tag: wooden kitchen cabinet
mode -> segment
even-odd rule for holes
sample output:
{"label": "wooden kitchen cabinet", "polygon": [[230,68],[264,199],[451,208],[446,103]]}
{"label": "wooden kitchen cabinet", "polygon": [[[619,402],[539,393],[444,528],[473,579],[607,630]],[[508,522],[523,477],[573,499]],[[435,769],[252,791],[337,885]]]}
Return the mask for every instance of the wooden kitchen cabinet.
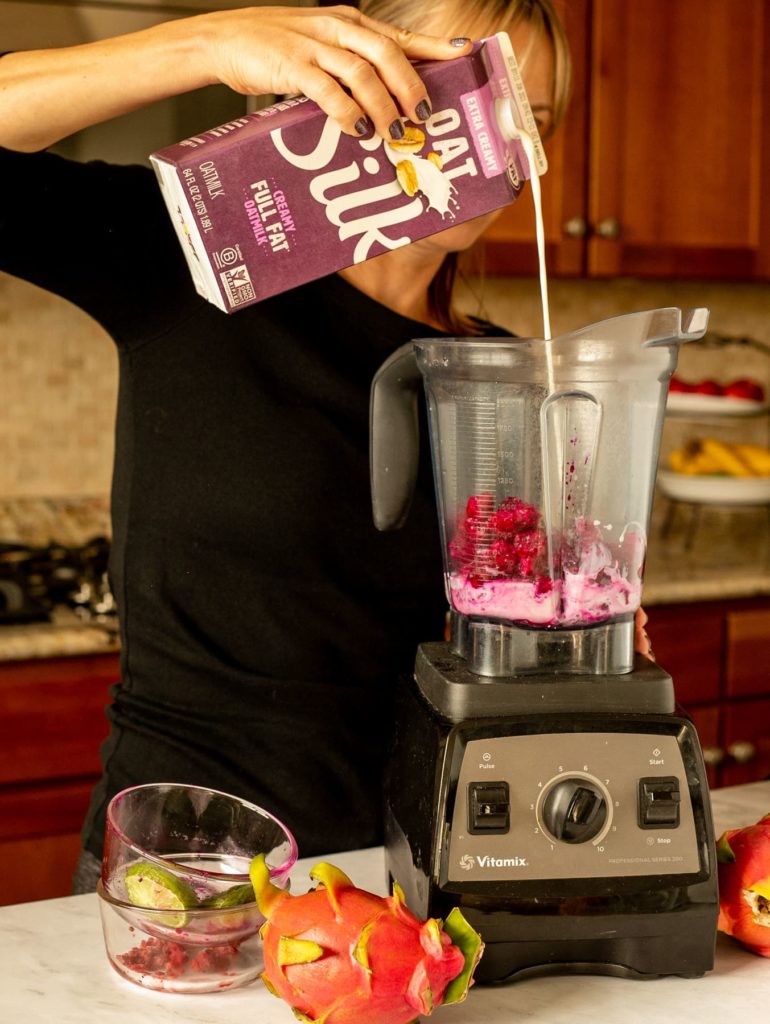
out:
{"label": "wooden kitchen cabinet", "polygon": [[692,717],[700,736],[712,786],[734,785],[770,778],[770,598],[748,599],[650,607],[648,629],[657,660],[672,676],[678,702]]}
{"label": "wooden kitchen cabinet", "polygon": [[0,905],[66,895],[71,891],[71,881],[80,848],[80,831],[93,786],[100,776],[99,748],[108,731],[105,709],[110,699],[109,688],[119,680],[119,655],[113,654],[0,663]]}
{"label": "wooden kitchen cabinet", "polygon": [[[562,0],[560,6],[572,45],[574,64],[574,97],[566,121],[548,146],[550,169],[542,180],[549,271],[555,276],[675,278],[770,279],[770,39],[770,0],[645,0],[640,4],[621,0]],[[505,212],[484,236],[485,262],[487,273],[535,273],[534,222],[530,197],[524,197]]]}

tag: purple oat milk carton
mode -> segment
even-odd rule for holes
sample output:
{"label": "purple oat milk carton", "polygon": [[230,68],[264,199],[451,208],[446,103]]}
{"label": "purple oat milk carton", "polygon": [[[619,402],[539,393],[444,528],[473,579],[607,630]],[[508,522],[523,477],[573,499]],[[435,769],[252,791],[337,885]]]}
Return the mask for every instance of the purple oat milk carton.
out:
{"label": "purple oat milk carton", "polygon": [[424,125],[405,124],[405,138],[392,142],[375,135],[360,139],[348,136],[311,100],[301,97],[280,102],[152,154],[151,159],[199,294],[227,313],[512,203],[533,171],[520,138],[522,130],[531,140],[535,174],[543,174],[547,165],[508,35],[502,33],[476,43],[470,55],[450,61],[417,63],[435,111]]}

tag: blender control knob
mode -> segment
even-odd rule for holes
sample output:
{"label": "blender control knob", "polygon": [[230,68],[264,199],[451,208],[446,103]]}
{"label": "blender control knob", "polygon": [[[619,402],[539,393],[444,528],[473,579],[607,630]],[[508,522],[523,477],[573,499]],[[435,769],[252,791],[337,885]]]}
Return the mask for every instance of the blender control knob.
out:
{"label": "blender control knob", "polygon": [[587,842],[599,834],[607,819],[607,805],[604,795],[598,787],[586,778],[565,778],[555,783],[546,794],[542,810],[543,822],[546,828],[554,838],[560,841],[573,844]]}

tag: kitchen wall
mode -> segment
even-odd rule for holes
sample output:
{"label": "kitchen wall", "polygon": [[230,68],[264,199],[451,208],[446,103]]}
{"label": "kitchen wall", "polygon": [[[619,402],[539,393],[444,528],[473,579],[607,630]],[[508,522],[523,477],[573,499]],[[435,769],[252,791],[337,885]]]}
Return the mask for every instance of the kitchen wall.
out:
{"label": "kitchen wall", "polygon": [[117,357],[112,342],[95,322],[73,306],[30,285],[0,273],[0,499],[105,495],[109,492],[113,444],[113,428],[117,375]]}
{"label": "kitchen wall", "polygon": [[[669,306],[707,306],[710,310],[709,333],[733,337],[749,337],[770,346],[770,284],[730,284],[702,282],[664,282],[619,279],[607,281],[554,280],[549,283],[552,334],[556,335],[605,318],[627,312]],[[542,318],[539,285],[535,279],[490,278],[482,282],[474,280],[464,290],[464,305],[470,310],[523,336],[542,336]],[[770,397],[770,356],[747,347],[707,348],[697,344],[688,344],[681,347],[677,373],[686,380],[699,380],[709,377],[723,383],[741,377],[752,377],[761,381]],[[666,420],[661,449],[662,457],[689,437],[715,430],[723,440],[770,444],[770,417],[747,418],[737,417],[707,424],[672,418]]]}
{"label": "kitchen wall", "polygon": [[[0,500],[23,498],[70,498],[108,495],[113,447],[113,423],[116,392],[117,358],[109,337],[84,313],[34,287],[0,274],[0,375],[2,399],[0,403]],[[605,282],[551,281],[551,314],[554,333],[567,331],[614,314],[666,305],[707,305],[712,309],[711,329],[720,333],[751,336],[770,344],[770,285],[683,283],[656,283],[622,280]],[[538,285],[535,279],[489,279],[464,288],[464,305],[521,334],[541,334],[542,326]],[[723,377],[756,376],[770,388],[770,359],[748,351],[709,352],[686,346],[682,353],[682,375]],[[757,421],[751,429],[768,432],[767,421]]]}

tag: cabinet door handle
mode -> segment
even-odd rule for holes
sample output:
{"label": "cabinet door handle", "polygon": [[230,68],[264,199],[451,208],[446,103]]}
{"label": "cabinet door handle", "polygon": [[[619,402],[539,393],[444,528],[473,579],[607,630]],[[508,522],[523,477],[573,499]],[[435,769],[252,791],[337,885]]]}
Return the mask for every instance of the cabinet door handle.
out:
{"label": "cabinet door handle", "polygon": [[585,218],[578,216],[574,216],[565,221],[563,225],[563,231],[566,236],[573,238],[582,238],[588,235],[588,224]]}
{"label": "cabinet door handle", "polygon": [[740,764],[744,764],[748,763],[754,759],[756,755],[756,747],[751,741],[736,741],[728,746],[727,751],[731,758]]}
{"label": "cabinet door handle", "polygon": [[725,752],[721,748],[712,746],[705,746],[702,751],[705,764],[709,767],[716,767],[724,761],[725,757]]}
{"label": "cabinet door handle", "polygon": [[614,240],[620,237],[621,233],[621,226],[619,220],[614,217],[609,217],[601,220],[596,224],[595,230],[596,234],[605,239]]}

